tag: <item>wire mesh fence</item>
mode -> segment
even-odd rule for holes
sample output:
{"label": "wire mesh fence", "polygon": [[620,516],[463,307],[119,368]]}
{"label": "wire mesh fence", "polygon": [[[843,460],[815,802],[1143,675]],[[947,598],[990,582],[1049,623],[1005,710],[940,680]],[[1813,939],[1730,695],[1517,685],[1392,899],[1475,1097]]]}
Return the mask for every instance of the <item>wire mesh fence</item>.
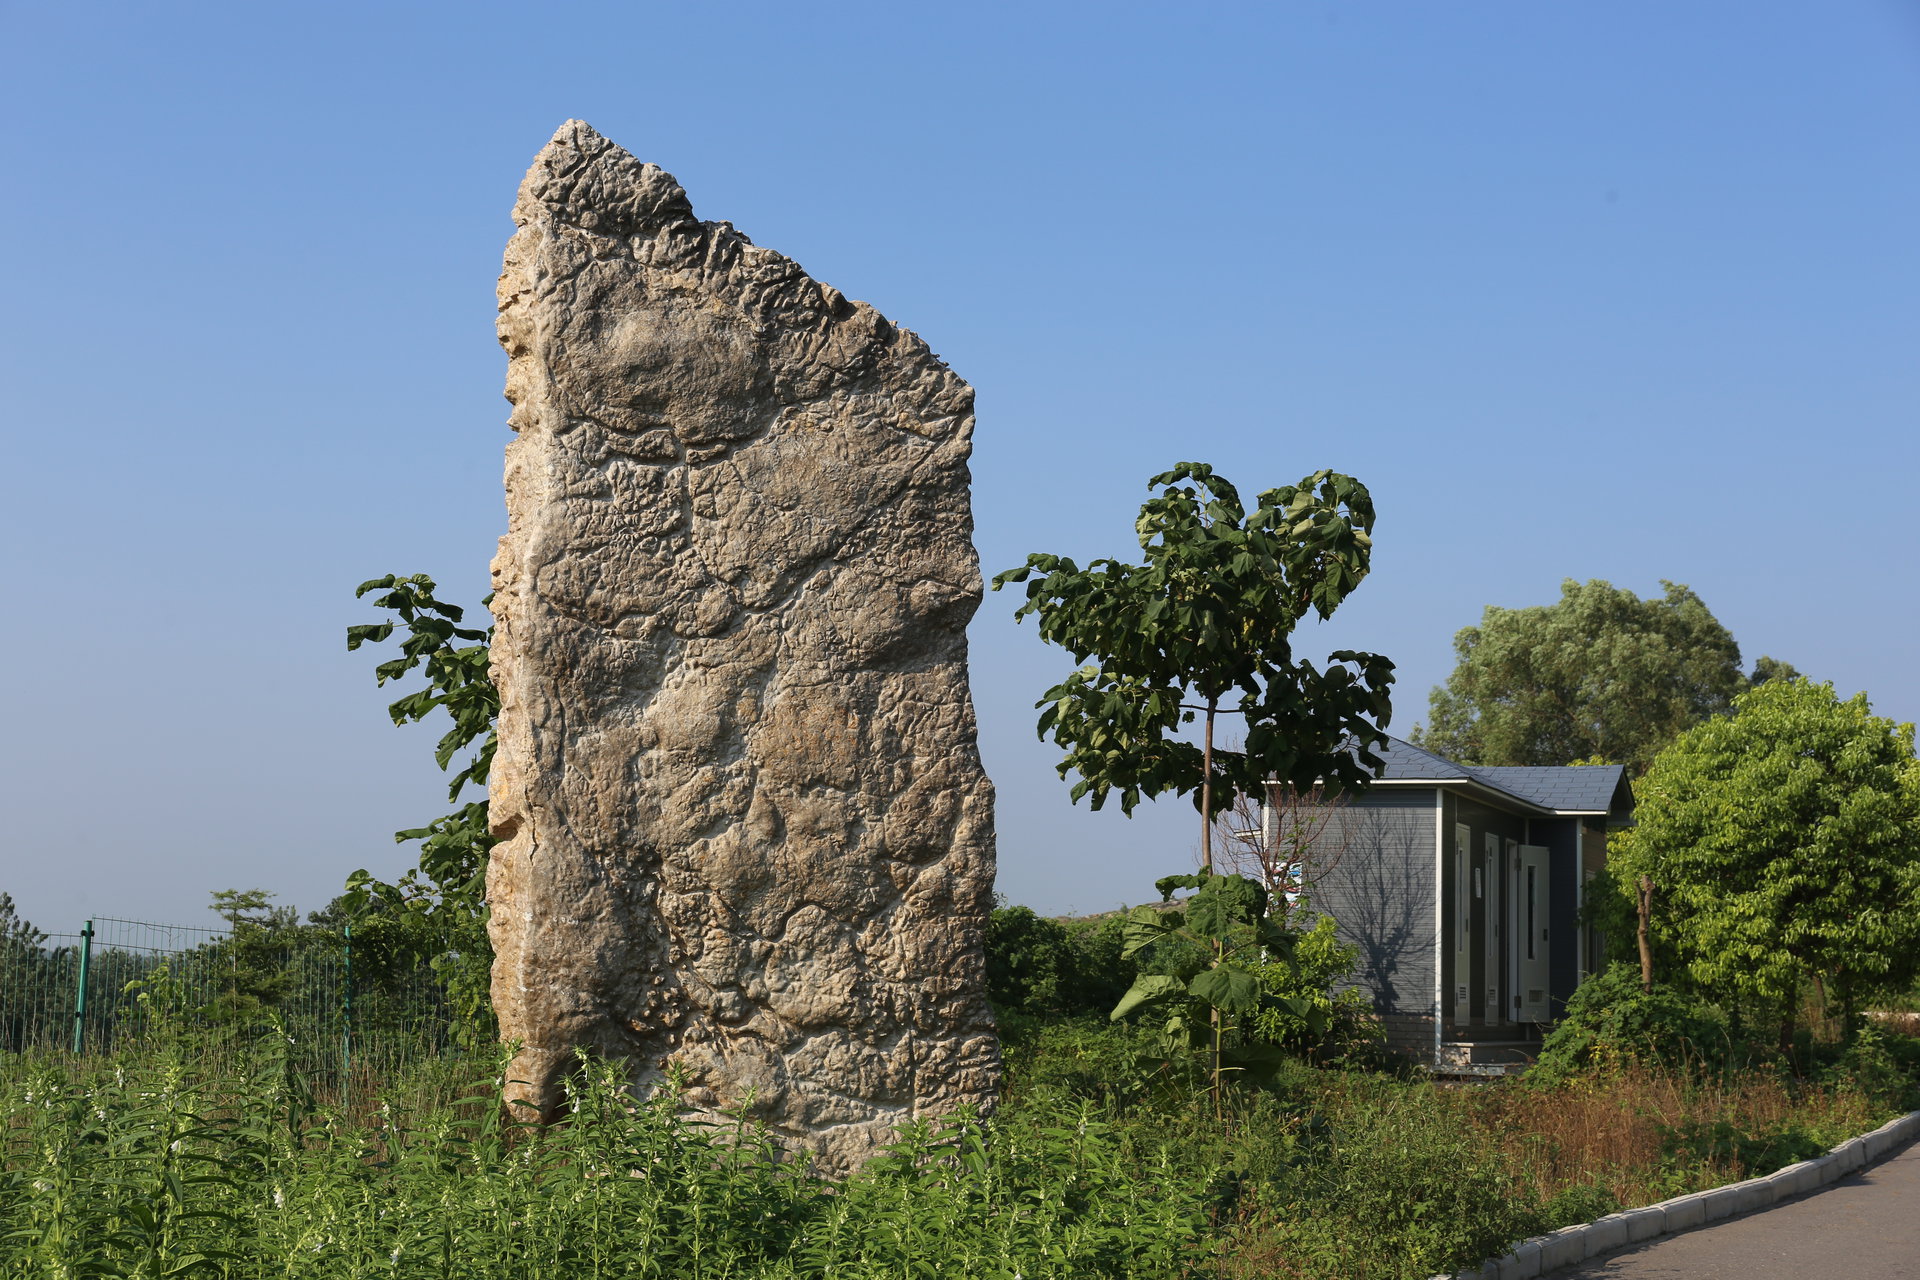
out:
{"label": "wire mesh fence", "polygon": [[77,933],[0,939],[0,1052],[111,1053],[160,1035],[177,1035],[206,1048],[271,1033],[285,1036],[300,1067],[319,1076],[344,1080],[358,1074],[389,1072],[414,1060],[445,1055],[452,1046],[452,1019],[442,990],[427,967],[356,966],[351,928],[314,925],[271,928],[251,924],[224,931],[96,916]]}

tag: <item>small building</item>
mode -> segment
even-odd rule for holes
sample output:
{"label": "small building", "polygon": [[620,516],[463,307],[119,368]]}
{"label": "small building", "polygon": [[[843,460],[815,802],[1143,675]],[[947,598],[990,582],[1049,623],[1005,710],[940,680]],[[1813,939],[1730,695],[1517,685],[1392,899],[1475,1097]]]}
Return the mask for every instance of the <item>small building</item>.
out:
{"label": "small building", "polygon": [[1486,767],[1464,765],[1390,737],[1376,781],[1368,790],[1328,805],[1294,803],[1276,786],[1267,797],[1265,827],[1271,843],[1293,838],[1305,845],[1300,878],[1309,910],[1332,916],[1340,938],[1360,951],[1351,984],[1368,993],[1391,1045],[1451,1073],[1494,1074],[1531,1059],[1547,1024],[1559,1017],[1575,987],[1599,962],[1598,939],[1578,922],[1588,880],[1605,865],[1609,831],[1631,824],[1633,797],[1622,766]]}

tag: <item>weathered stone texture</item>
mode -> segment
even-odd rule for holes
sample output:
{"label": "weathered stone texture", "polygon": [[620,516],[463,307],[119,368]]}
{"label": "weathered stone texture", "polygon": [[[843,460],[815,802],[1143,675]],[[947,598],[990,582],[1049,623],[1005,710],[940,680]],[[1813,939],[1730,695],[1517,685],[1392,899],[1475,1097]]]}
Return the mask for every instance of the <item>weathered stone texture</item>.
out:
{"label": "weathered stone texture", "polygon": [[491,788],[494,996],[504,1035],[524,1044],[513,1070],[523,1097],[551,1113],[576,1046],[629,1059],[642,1087],[677,1067],[702,1108],[750,1104],[785,1141],[814,1150],[828,1169],[851,1169],[903,1120],[992,1102],[999,1052],[984,994],[982,936],[992,880],[991,788],[978,761],[963,631],[981,596],[968,496],[972,393],[918,338],[721,223],[699,222],[677,182],[573,121],[540,152],[521,187],[498,293],[514,430],[506,467],[509,527],[495,563],[493,670],[504,701]]}

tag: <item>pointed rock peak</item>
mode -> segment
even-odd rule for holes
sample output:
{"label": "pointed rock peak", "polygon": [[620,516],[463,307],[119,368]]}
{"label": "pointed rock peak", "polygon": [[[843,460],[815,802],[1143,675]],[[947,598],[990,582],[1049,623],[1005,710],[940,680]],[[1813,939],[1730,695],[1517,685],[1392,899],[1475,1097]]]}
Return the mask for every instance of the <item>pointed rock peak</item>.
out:
{"label": "pointed rock peak", "polygon": [[689,200],[677,181],[657,165],[644,163],[603,136],[582,120],[570,119],[563,123],[536,156],[520,188],[514,215],[516,223],[523,226],[543,217],[604,235],[624,236],[657,228],[661,224],[695,220]]}
{"label": "pointed rock peak", "polygon": [[576,118],[570,118],[557,129],[550,140],[549,145],[560,143],[572,143],[576,145],[583,145],[596,141],[604,142],[605,138],[588,123]]}

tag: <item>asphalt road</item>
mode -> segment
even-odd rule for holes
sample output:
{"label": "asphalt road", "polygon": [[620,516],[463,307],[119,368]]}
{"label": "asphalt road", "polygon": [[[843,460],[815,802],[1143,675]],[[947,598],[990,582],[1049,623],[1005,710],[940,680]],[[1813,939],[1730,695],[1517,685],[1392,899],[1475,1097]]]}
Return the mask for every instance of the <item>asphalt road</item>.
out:
{"label": "asphalt road", "polygon": [[1911,1144],[1898,1155],[1824,1189],[1748,1216],[1653,1242],[1550,1275],[1552,1280],[1825,1280],[1920,1280],[1920,1144]]}

